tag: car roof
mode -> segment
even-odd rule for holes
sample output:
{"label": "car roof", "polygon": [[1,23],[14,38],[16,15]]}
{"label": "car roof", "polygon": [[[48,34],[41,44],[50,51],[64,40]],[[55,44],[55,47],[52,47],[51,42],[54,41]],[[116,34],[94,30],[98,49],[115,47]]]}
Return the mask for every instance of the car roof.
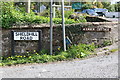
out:
{"label": "car roof", "polygon": [[109,11],[107,9],[99,8],[92,8],[92,10],[94,10],[96,12],[100,12]]}

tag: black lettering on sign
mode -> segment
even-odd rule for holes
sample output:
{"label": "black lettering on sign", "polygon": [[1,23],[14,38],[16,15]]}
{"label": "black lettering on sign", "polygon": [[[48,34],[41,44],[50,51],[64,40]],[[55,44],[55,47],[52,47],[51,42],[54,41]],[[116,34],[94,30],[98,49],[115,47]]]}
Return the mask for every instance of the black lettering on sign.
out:
{"label": "black lettering on sign", "polygon": [[32,40],[34,38],[30,36],[25,36],[27,37],[20,37],[20,40]]}
{"label": "black lettering on sign", "polygon": [[14,40],[39,40],[39,33],[37,32],[15,32],[14,35]]}
{"label": "black lettering on sign", "polygon": [[87,31],[94,32],[104,32],[111,31],[111,28],[97,28],[99,27],[95,28],[89,27],[85,27],[80,29],[83,31],[89,32]]}
{"label": "black lettering on sign", "polygon": [[30,36],[30,40],[32,40],[34,38]]}
{"label": "black lettering on sign", "polygon": [[19,36],[19,33],[17,31],[15,35],[18,36]]}
{"label": "black lettering on sign", "polygon": [[34,33],[34,37],[35,36],[38,34]]}
{"label": "black lettering on sign", "polygon": [[30,33],[28,32],[27,36],[30,36]]}
{"label": "black lettering on sign", "polygon": [[20,37],[20,40],[23,40],[23,37]]}
{"label": "black lettering on sign", "polygon": [[26,40],[30,40],[30,37],[28,36],[27,35]]}
{"label": "black lettering on sign", "polygon": [[35,33],[31,32],[31,36],[34,36],[34,34]]}

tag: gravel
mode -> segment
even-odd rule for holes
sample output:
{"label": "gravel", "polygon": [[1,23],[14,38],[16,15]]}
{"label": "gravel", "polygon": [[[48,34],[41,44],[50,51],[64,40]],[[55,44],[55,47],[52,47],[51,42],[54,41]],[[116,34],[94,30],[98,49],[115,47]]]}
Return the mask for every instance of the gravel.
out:
{"label": "gravel", "polygon": [[1,74],[0,78],[118,78],[118,52],[114,52],[116,53],[113,53],[109,55],[102,55],[95,57],[83,60],[77,60],[79,59],[72,61],[66,61],[53,63],[43,64],[39,64],[23,65],[19,66],[5,67],[0,67],[0,74]]}

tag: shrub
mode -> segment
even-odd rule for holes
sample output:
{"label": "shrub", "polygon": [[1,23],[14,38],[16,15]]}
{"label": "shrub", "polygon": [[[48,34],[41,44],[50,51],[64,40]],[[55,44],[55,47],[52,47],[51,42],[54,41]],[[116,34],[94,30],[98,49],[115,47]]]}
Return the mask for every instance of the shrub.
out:
{"label": "shrub", "polygon": [[69,56],[69,57],[74,58],[76,58],[81,57],[81,58],[93,53],[90,52],[93,52],[95,48],[95,45],[93,44],[85,45],[87,44],[77,44],[79,45],[75,45],[71,46],[72,47],[68,50]]}
{"label": "shrub", "polygon": [[62,55],[66,57],[67,59],[69,57],[69,53],[68,52],[64,52],[64,51],[59,54]]}
{"label": "shrub", "polygon": [[[38,15],[48,17],[50,16],[50,9],[46,10]],[[66,18],[70,17],[68,16],[74,13],[74,10],[72,9],[70,10],[68,10],[64,12],[65,16],[64,14],[65,18]],[[58,18],[62,18],[61,11],[62,10],[58,10],[56,9],[55,13],[55,17]]]}
{"label": "shrub", "polygon": [[40,52],[40,55],[48,54],[50,52],[48,50],[44,49],[43,48]]}
{"label": "shrub", "polygon": [[65,15],[65,18],[69,18],[70,15],[74,13],[74,10],[73,9],[65,11],[64,15],[65,13],[64,17]]}
{"label": "shrub", "polygon": [[50,9],[44,11],[40,13],[39,12],[39,16],[49,17],[50,15]]}
{"label": "shrub", "polygon": [[87,15],[85,14],[78,14],[74,13],[74,14],[69,15],[69,19],[72,19],[79,22],[76,23],[81,22],[87,22],[86,19],[85,19]]}
{"label": "shrub", "polygon": [[113,49],[108,52],[114,53],[115,52],[119,50],[117,49]]}
{"label": "shrub", "polygon": [[[41,15],[43,16],[35,15],[33,12],[29,13],[25,13],[25,12],[20,10],[16,10],[15,7],[14,7],[12,2],[0,2],[0,6],[2,6],[2,8],[0,8],[0,9],[2,12],[0,15],[0,19],[2,23],[2,27],[5,28],[9,28],[13,26],[14,25],[20,25],[29,24],[27,25],[31,24],[35,24],[48,23],[50,22],[49,13],[45,15],[49,15],[47,16]],[[73,19],[68,19],[68,16],[73,13],[73,10],[69,10],[71,11],[65,11],[65,18],[66,16],[65,20],[65,24],[71,24],[76,23],[85,22],[85,19],[81,18],[80,20],[76,21]],[[53,18],[53,23],[56,24],[61,24],[62,22],[61,16],[57,17],[59,18]],[[46,12],[50,11],[48,10],[46,11],[44,12]],[[60,14],[60,12],[57,13]]]}
{"label": "shrub", "polygon": [[[65,24],[69,24],[78,23],[78,21],[76,21],[73,19],[69,19],[65,18]],[[62,19],[60,18],[53,18],[53,23],[58,24],[62,24]]]}
{"label": "shrub", "polygon": [[84,18],[87,16],[79,16],[79,17],[78,21],[81,22],[86,22],[88,21]]}
{"label": "shrub", "polygon": [[1,62],[0,66],[4,66],[8,65],[9,66],[18,64],[33,63],[43,63],[57,61],[61,61],[70,59],[79,58],[83,58],[94,53],[90,53],[93,52],[95,48],[94,44],[87,45],[85,44],[77,44],[79,45],[74,45],[70,47],[67,51],[63,51],[61,52],[57,55],[48,55],[48,51],[44,50],[43,50],[39,53],[38,53],[34,51],[36,53],[30,54],[30,53],[26,55],[20,56],[22,55],[18,55],[7,57],[1,57],[0,59],[2,59],[2,64]]}
{"label": "shrub", "polygon": [[65,19],[65,24],[69,24],[78,23],[80,22],[73,20],[75,19]]}
{"label": "shrub", "polygon": [[55,19],[56,18],[62,18],[61,11],[62,10],[58,10],[56,9]]}
{"label": "shrub", "polygon": [[101,47],[105,47],[111,45],[112,45],[112,41],[108,40],[105,40],[101,43],[103,44],[96,45],[97,48]]}
{"label": "shrub", "polygon": [[45,55],[47,54],[43,55],[42,54],[41,58],[43,62],[48,62],[50,59],[50,55]]}
{"label": "shrub", "polygon": [[67,60],[65,59],[67,58],[63,55],[55,55],[57,56],[53,56],[53,59],[57,61]]}
{"label": "shrub", "polygon": [[2,27],[4,27],[9,28],[7,27],[12,26],[12,23],[13,25],[16,21],[16,19],[13,15],[12,12],[16,12],[13,10],[15,10],[13,6],[13,3],[11,2],[0,2],[1,9],[0,7],[1,14],[0,15],[1,15]]}

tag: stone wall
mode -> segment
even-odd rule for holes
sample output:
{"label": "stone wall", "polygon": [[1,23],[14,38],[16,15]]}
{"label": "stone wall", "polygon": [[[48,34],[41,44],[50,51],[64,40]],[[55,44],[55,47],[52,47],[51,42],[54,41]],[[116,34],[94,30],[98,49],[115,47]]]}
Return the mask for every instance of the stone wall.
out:
{"label": "stone wall", "polygon": [[[119,41],[118,40],[118,23],[116,22],[94,22],[96,23],[92,22],[93,23],[87,22],[89,23],[82,23],[76,24],[66,25],[66,36],[68,36],[72,42],[73,44],[84,43],[88,44],[93,42],[98,45],[99,44],[103,44],[101,43],[105,40],[109,40],[113,42]],[[42,32],[42,38],[41,36],[42,42],[42,49],[48,49],[49,51],[50,36],[49,38],[50,33],[50,29],[49,25],[47,25],[43,24],[45,25],[40,25],[24,26],[14,26],[13,28],[7,29],[1,29],[2,33],[1,32],[2,36],[2,39],[0,43],[1,44],[2,42],[2,52],[1,54],[5,56],[7,56],[11,55],[11,32],[12,30],[17,31],[36,31],[41,30]],[[34,52],[32,51],[37,50],[38,46],[38,41],[16,41],[15,44],[15,53],[18,54],[29,52]],[[62,46],[62,29],[61,25],[54,25],[53,32],[53,45],[54,51],[58,49],[57,48],[58,46]],[[85,32],[81,31],[81,27],[104,27],[111,28],[111,31],[109,32]]]}

